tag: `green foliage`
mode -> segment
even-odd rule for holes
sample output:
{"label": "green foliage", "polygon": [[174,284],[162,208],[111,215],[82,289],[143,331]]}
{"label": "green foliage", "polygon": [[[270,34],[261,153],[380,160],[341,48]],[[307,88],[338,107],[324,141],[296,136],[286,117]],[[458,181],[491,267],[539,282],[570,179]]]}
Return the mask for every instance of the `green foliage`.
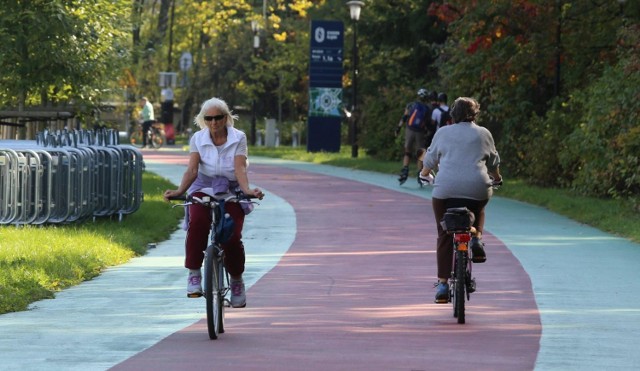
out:
{"label": "green foliage", "polygon": [[[391,160],[396,159],[398,163],[398,167],[403,154],[404,138],[404,128],[396,138],[394,132],[398,123],[402,116],[406,105],[416,99],[416,91],[402,86],[388,86],[390,87],[380,89],[378,95],[374,97],[367,95],[364,105],[368,107],[365,114],[360,124],[360,143],[366,150],[367,154],[375,158],[380,159]],[[406,97],[405,100],[398,97]]]}
{"label": "green foliage", "polygon": [[570,187],[583,194],[599,197],[623,197],[637,207],[640,190],[638,170],[640,147],[638,130],[639,114],[637,87],[640,76],[639,35],[640,6],[635,2],[582,2],[529,0],[473,2],[453,1],[431,3],[430,13],[446,26],[449,34],[436,62],[443,83],[452,98],[461,95],[477,97],[483,110],[478,122],[492,131],[503,160],[502,167],[513,176],[520,177],[536,185]]}
{"label": "green foliage", "polygon": [[548,111],[546,117],[532,116],[529,121],[525,123],[522,135],[518,138],[514,138],[514,143],[519,143],[513,156],[509,157],[509,161],[518,159],[517,165],[512,163],[511,169],[521,166],[515,170],[518,174],[526,174],[526,179],[534,185],[552,187],[562,185],[567,185],[566,173],[560,163],[559,154],[564,146],[564,140],[577,125],[577,120],[579,116],[563,107],[560,101],[552,109]]}
{"label": "green foliage", "polygon": [[[154,103],[160,100],[160,90],[156,85],[159,71],[179,71],[178,61],[183,51],[189,51],[193,56],[193,65],[186,75],[187,86],[181,85],[174,89],[175,101],[183,104],[186,111],[185,120],[189,120],[200,103],[213,96],[220,96],[238,113],[247,114],[255,101],[258,119],[278,117],[281,121],[297,121],[306,114],[308,102],[306,82],[308,51],[309,11],[323,2],[312,2],[300,0],[290,1],[279,0],[267,2],[267,9],[263,15],[262,3],[243,1],[195,2],[186,1],[175,7],[172,30],[173,38],[171,43],[167,33],[169,20],[161,18],[155,3],[144,2],[136,25],[139,29],[139,40],[134,46],[134,74],[136,82],[134,95],[148,95]],[[253,49],[254,36],[250,21],[258,22],[260,30],[256,33],[260,40],[259,48]],[[183,130],[187,127],[186,122],[181,125]]]}
{"label": "green foliage", "polygon": [[78,107],[83,104],[94,105],[107,89],[114,87],[129,50],[127,25],[129,2],[124,0],[113,1],[95,0],[82,2],[69,0],[37,1],[10,0],[0,13],[0,66],[3,72],[0,78],[0,106],[15,107],[22,104],[33,105],[45,105],[51,102],[64,103],[75,102]]}
{"label": "green foliage", "polygon": [[580,124],[567,139],[566,146],[561,152],[564,167],[572,172],[574,177],[571,185],[582,193],[596,196],[631,197],[640,195],[640,176],[638,172],[640,165],[640,128],[638,124],[640,117],[640,104],[638,98],[638,87],[640,83],[640,74],[634,71],[639,65],[634,66],[629,70],[629,58],[623,58],[617,65],[606,68],[604,74],[585,91],[576,93],[574,104],[584,108]]}
{"label": "green foliage", "polygon": [[[155,102],[159,102],[158,71],[178,71],[181,52],[188,51],[193,55],[193,65],[185,77],[187,85],[175,88],[175,102],[182,104],[184,122],[177,124],[177,131],[185,129],[199,103],[212,96],[222,96],[243,119],[238,126],[246,130],[254,101],[260,126],[265,117],[277,117],[285,142],[289,141],[289,123],[304,122],[308,106],[308,56],[310,20],[342,20],[345,25],[343,100],[346,106],[353,104],[353,37],[357,31],[358,59],[359,145],[375,158],[398,162],[402,151],[402,138],[393,138],[393,128],[418,87],[447,92],[451,101],[460,95],[478,98],[482,111],[477,123],[491,129],[502,158],[505,172],[541,185],[574,187],[584,193],[612,197],[633,197],[637,192],[637,98],[633,91],[640,72],[638,58],[640,3],[636,1],[501,0],[483,1],[453,0],[366,0],[356,29],[344,0],[273,0],[263,9],[260,1],[153,1],[95,0],[80,2],[70,0],[32,1],[10,0],[0,15],[0,105],[14,105],[22,100],[31,103],[96,101],[103,91],[117,81],[133,95],[147,95]],[[254,51],[251,20],[259,22],[260,47]],[[130,63],[131,76],[126,76],[118,61]],[[623,121],[620,126],[607,126],[610,121]],[[127,40],[132,25],[133,47]],[[344,144],[348,125],[343,125]],[[113,97],[123,95],[112,89]]]}

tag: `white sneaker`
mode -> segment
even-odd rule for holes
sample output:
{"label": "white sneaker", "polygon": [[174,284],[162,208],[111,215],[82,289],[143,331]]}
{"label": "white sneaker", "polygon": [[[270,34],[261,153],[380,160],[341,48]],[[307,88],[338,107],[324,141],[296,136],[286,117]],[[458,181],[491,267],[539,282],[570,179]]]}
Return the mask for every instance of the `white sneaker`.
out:
{"label": "white sneaker", "polygon": [[202,277],[200,272],[194,272],[190,271],[188,276],[187,297],[194,298],[201,297],[203,293],[201,282],[202,281]]}
{"label": "white sneaker", "polygon": [[231,292],[230,303],[232,307],[237,308],[242,308],[246,306],[246,301],[245,288],[243,280],[231,280]]}

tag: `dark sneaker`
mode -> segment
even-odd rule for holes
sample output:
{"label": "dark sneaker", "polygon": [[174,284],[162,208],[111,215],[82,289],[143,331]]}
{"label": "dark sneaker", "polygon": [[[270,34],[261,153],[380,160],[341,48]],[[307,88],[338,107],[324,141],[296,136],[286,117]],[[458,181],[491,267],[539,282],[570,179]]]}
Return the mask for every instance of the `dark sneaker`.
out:
{"label": "dark sneaker", "polygon": [[399,179],[398,180],[401,186],[407,179],[409,170],[407,166],[403,167],[400,173]]}
{"label": "dark sneaker", "polygon": [[242,308],[246,306],[246,301],[245,288],[243,280],[231,280],[231,292],[230,303],[232,307],[237,308]]}
{"label": "dark sneaker", "polygon": [[439,282],[436,284],[436,288],[435,303],[448,303],[449,301],[449,287],[448,283]]}
{"label": "dark sneaker", "polygon": [[472,237],[470,244],[471,249],[472,253],[472,262],[475,263],[484,263],[486,260],[486,254],[484,248],[484,243],[476,237]]}

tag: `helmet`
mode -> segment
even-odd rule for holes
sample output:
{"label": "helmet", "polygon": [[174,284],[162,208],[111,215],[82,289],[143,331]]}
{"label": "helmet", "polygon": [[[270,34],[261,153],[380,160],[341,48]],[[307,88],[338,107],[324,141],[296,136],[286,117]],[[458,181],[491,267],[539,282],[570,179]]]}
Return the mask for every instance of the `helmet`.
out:
{"label": "helmet", "polygon": [[427,90],[423,88],[420,88],[417,93],[418,97],[423,98],[421,99],[427,98],[428,94]]}
{"label": "helmet", "polygon": [[438,94],[437,99],[440,102],[445,102],[446,104],[447,100],[447,95],[444,93],[442,92]]}

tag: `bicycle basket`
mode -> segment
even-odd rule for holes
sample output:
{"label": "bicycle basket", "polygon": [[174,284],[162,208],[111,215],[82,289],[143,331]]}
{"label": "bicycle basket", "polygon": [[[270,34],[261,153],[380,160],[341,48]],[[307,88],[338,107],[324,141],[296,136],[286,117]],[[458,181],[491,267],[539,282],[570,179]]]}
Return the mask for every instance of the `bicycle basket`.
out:
{"label": "bicycle basket", "polygon": [[224,201],[221,201],[217,207],[216,214],[216,218],[217,222],[215,228],[215,238],[216,242],[220,243],[224,243],[228,241],[233,235],[234,231],[234,221],[229,214],[225,212],[225,208]]}
{"label": "bicycle basket", "polygon": [[440,223],[440,224],[445,231],[453,231],[468,230],[473,224],[475,220],[475,215],[469,210],[465,206],[460,208],[449,208],[445,213]]}

